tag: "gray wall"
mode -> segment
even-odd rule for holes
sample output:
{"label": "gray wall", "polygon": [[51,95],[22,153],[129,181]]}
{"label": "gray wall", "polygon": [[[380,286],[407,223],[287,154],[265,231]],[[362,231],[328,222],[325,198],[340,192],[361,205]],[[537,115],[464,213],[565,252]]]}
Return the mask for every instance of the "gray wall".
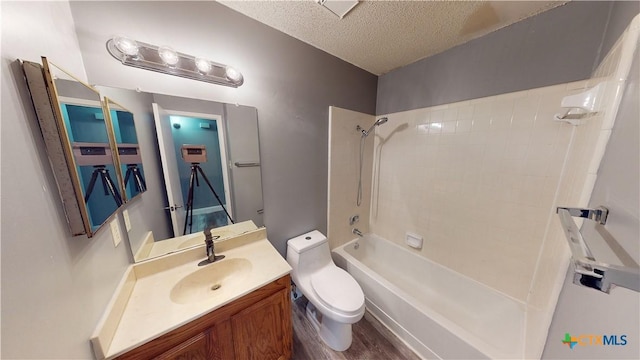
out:
{"label": "gray wall", "polygon": [[376,113],[380,115],[506,93],[584,79],[589,77],[598,60],[601,42],[608,20],[611,2],[574,1],[566,4],[441,53],[395,70],[379,77]]}
{"label": "gray wall", "polygon": [[635,0],[627,0],[623,1],[613,1],[611,3],[606,32],[604,35],[601,49],[598,61],[595,65],[596,67],[604,58],[634,17],[640,12],[640,2]]}
{"label": "gray wall", "polygon": [[[640,359],[640,293],[619,287],[612,289],[609,295],[584,287],[572,284],[573,272],[570,266],[553,318],[543,356],[549,359]],[[610,214],[605,227],[636,262],[640,262],[640,188],[640,80],[638,54],[637,49],[630,75],[610,139],[598,173],[598,178],[590,202],[591,207],[603,205],[610,209]],[[611,335],[627,334],[627,346],[577,346],[571,350],[561,343],[566,332],[575,337],[582,334]]]}
{"label": "gray wall", "polygon": [[92,357],[88,340],[129,262],[127,247],[123,243],[115,249],[108,226],[90,238],[83,236],[71,237],[66,222],[34,111],[20,70],[14,61],[19,58],[38,62],[43,55],[81,78],[86,78],[68,4],[61,2],[25,2],[15,3],[2,1],[1,6],[2,43],[1,54],[1,116],[2,120],[1,143],[1,301],[2,359],[86,359]]}
{"label": "gray wall", "polygon": [[[258,110],[265,218],[269,238],[283,255],[287,239],[313,229],[326,232],[328,107],[333,105],[371,114],[375,112],[377,77],[369,73],[225,7],[218,2],[72,2],[71,6],[84,62],[89,80],[98,84],[216,101],[254,106]],[[105,51],[105,42],[114,34],[124,34],[145,42],[156,44],[169,44],[179,51],[207,57],[219,62],[231,64],[241,70],[245,77],[245,84],[237,90],[123,66]]]}

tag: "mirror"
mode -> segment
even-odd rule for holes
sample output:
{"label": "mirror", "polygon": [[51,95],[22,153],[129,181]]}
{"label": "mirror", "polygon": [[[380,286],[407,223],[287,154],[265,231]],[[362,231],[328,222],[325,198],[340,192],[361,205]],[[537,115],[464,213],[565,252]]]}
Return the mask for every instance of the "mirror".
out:
{"label": "mirror", "polygon": [[105,115],[100,95],[96,89],[80,81],[76,77],[42,57],[43,65],[31,62],[23,62],[23,68],[49,157],[63,201],[64,208],[72,235],[86,234],[89,238],[106,222],[123,203],[122,192],[119,179],[121,175],[117,166],[117,158],[113,156],[114,138],[109,117]]}
{"label": "mirror", "polygon": [[146,182],[144,179],[144,175],[141,152],[138,142],[133,113],[109,98],[105,97],[106,112],[109,116],[114,132],[116,146],[117,150],[116,155],[123,179],[120,187],[126,200],[131,200],[146,190]]}
{"label": "mirror", "polygon": [[101,86],[96,87],[111,102],[133,114],[139,148],[143,158],[145,180],[147,190],[141,197],[142,201],[124,205],[131,223],[128,237],[134,260],[138,261],[204,244],[203,229],[207,226],[217,226],[211,233],[223,239],[256,229],[263,225],[261,174],[257,120],[257,111],[254,107],[244,106]]}
{"label": "mirror", "polygon": [[136,261],[204,244],[203,229],[208,226],[215,226],[213,233],[222,239],[256,229],[263,225],[263,212],[257,110],[253,107],[99,86],[90,86],[43,58],[43,64],[22,61],[24,71],[68,222],[73,235],[86,234],[90,237],[121,208],[124,217],[130,248]]}

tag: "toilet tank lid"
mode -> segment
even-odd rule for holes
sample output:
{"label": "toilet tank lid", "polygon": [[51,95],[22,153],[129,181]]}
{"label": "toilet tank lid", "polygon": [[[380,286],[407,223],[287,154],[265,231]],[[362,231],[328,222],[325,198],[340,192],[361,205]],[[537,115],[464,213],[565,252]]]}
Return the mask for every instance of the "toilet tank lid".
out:
{"label": "toilet tank lid", "polygon": [[327,241],[326,236],[317,230],[315,230],[290,239],[287,243],[289,248],[290,248],[297,253],[313,248]]}

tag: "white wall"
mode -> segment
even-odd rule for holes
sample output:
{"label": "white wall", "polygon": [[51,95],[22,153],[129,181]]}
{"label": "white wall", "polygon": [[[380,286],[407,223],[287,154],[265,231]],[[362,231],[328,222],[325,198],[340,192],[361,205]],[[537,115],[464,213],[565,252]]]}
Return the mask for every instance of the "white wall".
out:
{"label": "white wall", "polygon": [[[640,359],[640,293],[623,288],[613,288],[609,295],[573,284],[573,267],[570,266],[555,312],[542,358],[555,359]],[[598,171],[598,178],[591,198],[590,207],[605,206],[611,211],[605,227],[636,262],[640,262],[640,198],[639,194],[640,164],[640,66],[637,50],[633,62],[620,107],[602,163]],[[573,337],[584,335],[627,335],[627,345],[612,346],[576,345],[572,350],[561,342],[567,332]]]}
{"label": "white wall", "polygon": [[85,359],[93,357],[88,340],[128,263],[128,252],[124,243],[115,249],[109,232],[102,230],[92,238],[70,236],[63,213],[61,204],[26,86],[15,60],[20,59],[39,61],[41,55],[45,55],[62,67],[82,78],[86,78],[68,2],[2,2],[0,4],[2,29],[1,100],[2,131],[1,136],[1,210],[2,214],[1,237],[1,266],[2,302],[1,307],[2,345],[0,357],[4,359]]}

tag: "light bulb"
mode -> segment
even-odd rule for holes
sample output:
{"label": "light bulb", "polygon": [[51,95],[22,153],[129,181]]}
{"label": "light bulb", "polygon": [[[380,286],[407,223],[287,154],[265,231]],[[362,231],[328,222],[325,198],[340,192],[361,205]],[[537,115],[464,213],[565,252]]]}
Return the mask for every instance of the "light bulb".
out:
{"label": "light bulb", "polygon": [[197,57],[199,58],[195,58],[195,64],[197,69],[201,72],[205,74],[209,72],[210,71],[212,67],[210,61],[204,58],[203,58]]}
{"label": "light bulb", "polygon": [[113,40],[115,45],[117,49],[126,55],[131,56],[135,56],[139,53],[139,48],[135,40],[122,36],[117,36],[113,38]]}
{"label": "light bulb", "polygon": [[158,48],[158,53],[160,57],[167,65],[172,66],[176,65],[178,63],[179,59],[178,53],[170,47],[166,46],[162,46]]}
{"label": "light bulb", "polygon": [[235,83],[239,83],[243,78],[242,74],[237,70],[234,68],[230,66],[226,66],[225,72],[226,74],[227,79]]}

